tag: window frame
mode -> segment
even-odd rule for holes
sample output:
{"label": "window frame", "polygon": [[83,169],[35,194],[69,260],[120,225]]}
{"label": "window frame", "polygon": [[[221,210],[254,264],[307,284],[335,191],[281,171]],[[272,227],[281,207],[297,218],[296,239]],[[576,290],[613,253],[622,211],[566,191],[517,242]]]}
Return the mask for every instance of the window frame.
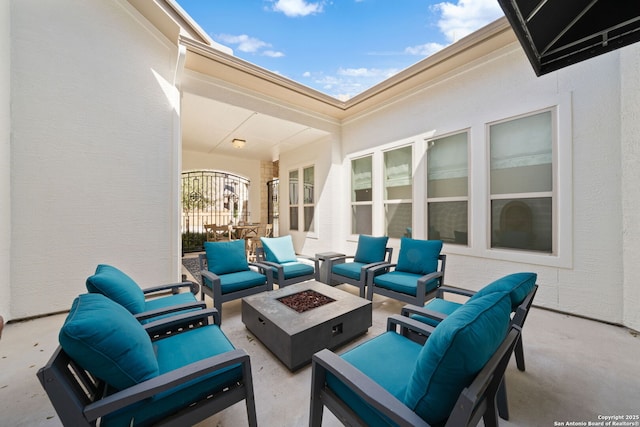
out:
{"label": "window frame", "polygon": [[[354,228],[353,219],[353,209],[357,206],[371,206],[371,222],[370,227],[372,236],[374,234],[375,198],[376,191],[375,190],[376,175],[375,166],[375,157],[373,153],[367,153],[362,155],[348,158],[350,182],[349,193],[349,234],[352,236],[357,236],[358,234],[353,232]],[[357,160],[370,158],[371,162],[371,201],[357,201],[353,200],[353,195],[355,190],[353,187],[353,162]]]}
{"label": "window frame", "polygon": [[[288,192],[289,232],[299,232],[306,233],[309,237],[317,236],[318,230],[318,218],[317,205],[318,203],[316,195],[317,183],[317,167],[314,163],[293,167],[288,170]],[[313,167],[313,178],[312,191],[313,203],[305,203],[305,181],[304,171]],[[291,174],[296,172],[298,177],[296,192],[296,196],[297,204],[291,204],[292,197]],[[314,214],[311,223],[310,230],[305,230],[305,208],[313,207]],[[293,223],[291,213],[294,207],[297,213],[297,223],[294,225],[298,228],[292,228]]]}

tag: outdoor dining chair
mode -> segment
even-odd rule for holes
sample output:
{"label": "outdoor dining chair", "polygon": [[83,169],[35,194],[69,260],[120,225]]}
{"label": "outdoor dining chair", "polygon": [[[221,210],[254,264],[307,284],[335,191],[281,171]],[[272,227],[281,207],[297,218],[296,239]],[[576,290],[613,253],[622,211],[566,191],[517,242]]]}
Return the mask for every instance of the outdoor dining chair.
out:
{"label": "outdoor dining chair", "polygon": [[416,305],[423,305],[426,301],[434,296],[437,288],[443,286],[446,262],[446,255],[440,253],[442,248],[443,242],[439,240],[422,240],[402,237],[397,264],[383,263],[368,270],[367,281],[367,299],[372,300],[374,293]]}
{"label": "outdoor dining chair", "polygon": [[[383,263],[390,263],[393,251],[393,248],[387,246],[388,236],[376,237],[365,235],[360,235],[358,239],[358,243],[355,255],[351,256],[346,255],[329,258],[325,262],[329,263],[327,269],[330,273],[329,284],[334,285],[345,283],[355,286],[359,288],[359,296],[364,298],[368,271],[372,268]],[[316,259],[315,264],[316,271],[320,270],[319,259]]]}
{"label": "outdoor dining chair", "polygon": [[140,321],[144,323],[174,314],[181,311],[206,308],[205,304],[199,302],[195,296],[199,290],[198,284],[190,281],[160,285],[142,289],[131,277],[116,267],[106,264],[98,264],[94,274],[86,279],[86,288],[88,292],[102,294],[123,306]]}
{"label": "outdoor dining chair", "polygon": [[[319,427],[322,423],[323,409],[325,405],[344,425],[447,426],[476,426],[482,418],[486,427],[498,426],[496,394],[512,352],[520,333],[518,327],[509,325],[510,301],[507,293],[493,293],[465,305],[434,328],[398,314],[389,318],[386,332],[338,356],[329,350],[323,350],[313,355],[310,412],[310,427]],[[397,332],[399,327],[412,328],[428,337],[424,346]]]}
{"label": "outdoor dining chair", "polygon": [[[257,425],[251,368],[249,356],[244,350],[236,349],[221,330],[215,309],[199,310],[153,322],[143,326],[123,307],[101,294],[83,294],[76,298],[59,334],[60,345],[45,366],[36,373],[63,426],[97,426],[166,425],[177,426],[194,425],[238,402],[245,401],[249,427]],[[193,325],[176,331],[175,325],[186,323]]]}

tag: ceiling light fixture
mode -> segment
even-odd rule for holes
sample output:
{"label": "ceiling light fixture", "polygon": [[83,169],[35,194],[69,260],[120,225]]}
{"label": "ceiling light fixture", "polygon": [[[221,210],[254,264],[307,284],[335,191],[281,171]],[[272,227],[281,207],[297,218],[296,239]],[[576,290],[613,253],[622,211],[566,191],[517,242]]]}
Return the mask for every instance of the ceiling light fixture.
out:
{"label": "ceiling light fixture", "polygon": [[246,140],[234,138],[232,141],[232,144],[234,148],[240,149],[244,147],[246,143]]}

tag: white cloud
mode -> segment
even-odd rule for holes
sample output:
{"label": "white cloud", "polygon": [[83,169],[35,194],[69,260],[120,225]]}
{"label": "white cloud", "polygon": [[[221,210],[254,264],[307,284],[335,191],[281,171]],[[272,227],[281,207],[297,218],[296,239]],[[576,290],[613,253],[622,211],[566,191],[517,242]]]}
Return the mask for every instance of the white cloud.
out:
{"label": "white cloud", "polygon": [[247,35],[246,34],[238,35],[221,34],[216,37],[223,43],[228,43],[226,44],[236,45],[238,50],[243,52],[250,53],[255,53],[261,49],[266,47],[270,47],[271,45],[265,42]]}
{"label": "white cloud", "polygon": [[438,22],[438,26],[440,30],[450,42],[455,42],[503,15],[503,12],[496,0],[458,0],[457,3],[447,2],[438,3],[433,6],[434,10],[441,13],[441,17]]}
{"label": "white cloud", "polygon": [[388,78],[396,74],[399,70],[395,69],[357,68],[339,68],[334,74],[330,75],[322,73],[317,73],[305,72],[302,76],[313,81],[315,87],[321,87],[322,91],[340,100],[345,101]]}
{"label": "white cloud", "polygon": [[272,10],[283,13],[287,16],[291,17],[306,16],[308,15],[322,12],[323,8],[323,2],[308,2],[304,0],[276,0]]}
{"label": "white cloud", "polygon": [[263,57],[264,56],[269,56],[267,57],[277,58],[284,57],[285,55],[283,52],[270,50],[266,50],[262,52]]}
{"label": "white cloud", "polygon": [[221,43],[235,46],[237,50],[246,53],[256,54],[269,57],[276,58],[284,57],[286,55],[282,52],[269,49],[273,45],[253,37],[251,37],[245,34],[240,35],[220,34],[215,37]]}
{"label": "white cloud", "polygon": [[420,56],[427,57],[443,49],[446,46],[438,43],[432,42],[428,43],[405,48],[404,52],[407,54]]}

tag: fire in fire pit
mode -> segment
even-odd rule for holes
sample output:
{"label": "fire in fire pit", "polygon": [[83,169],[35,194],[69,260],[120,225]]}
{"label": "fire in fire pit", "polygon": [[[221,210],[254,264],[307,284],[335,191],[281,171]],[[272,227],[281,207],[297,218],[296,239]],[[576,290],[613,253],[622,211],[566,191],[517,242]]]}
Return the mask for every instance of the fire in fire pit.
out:
{"label": "fire in fire pit", "polygon": [[277,300],[299,313],[301,313],[310,310],[335,301],[335,300],[312,290],[306,290],[294,294],[279,298]]}

